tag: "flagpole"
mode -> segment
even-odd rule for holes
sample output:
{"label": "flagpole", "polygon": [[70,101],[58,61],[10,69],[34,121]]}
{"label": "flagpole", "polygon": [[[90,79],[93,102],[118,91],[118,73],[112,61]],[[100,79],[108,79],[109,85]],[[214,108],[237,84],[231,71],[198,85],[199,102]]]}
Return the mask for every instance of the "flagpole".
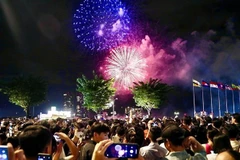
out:
{"label": "flagpole", "polygon": [[221,107],[220,101],[219,88],[218,90],[218,103],[219,107],[218,105],[219,113],[219,117],[221,117],[221,109],[220,105]]}
{"label": "flagpole", "polygon": [[195,116],[196,112],[196,106],[195,99],[195,95],[194,84],[193,86],[193,105],[194,109],[193,107],[194,112],[193,116]]}
{"label": "flagpole", "polygon": [[211,86],[210,88],[210,94],[211,106],[211,110],[212,116],[214,116],[213,105],[212,99],[212,95]]}
{"label": "flagpole", "polygon": [[239,92],[238,96],[239,94],[239,100],[238,111],[240,107],[240,90],[239,90],[238,94]]}
{"label": "flagpole", "polygon": [[232,88],[232,96],[233,108],[233,113],[235,113],[235,107],[234,96],[234,92]]}
{"label": "flagpole", "polygon": [[227,94],[227,89],[225,87],[225,97],[226,109],[226,113],[228,113],[228,107]]}
{"label": "flagpole", "polygon": [[204,89],[203,88],[205,87],[201,87],[202,89],[202,111],[204,112],[205,111],[204,104]]}

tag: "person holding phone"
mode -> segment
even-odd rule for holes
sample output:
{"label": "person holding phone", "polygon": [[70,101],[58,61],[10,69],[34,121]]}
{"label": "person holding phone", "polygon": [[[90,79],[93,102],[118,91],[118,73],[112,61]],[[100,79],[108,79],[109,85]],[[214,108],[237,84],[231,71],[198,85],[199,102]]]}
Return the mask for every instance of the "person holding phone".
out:
{"label": "person holding phone", "polygon": [[19,140],[20,148],[23,149],[26,159],[27,160],[37,160],[38,156],[38,153],[41,153],[52,154],[52,135],[49,129],[41,125],[31,125],[29,126],[28,126],[21,132],[19,136]]}
{"label": "person holding phone", "polygon": [[62,141],[66,141],[65,142],[69,148],[71,153],[72,154],[66,157],[62,157],[62,159],[77,159],[77,158],[79,154],[78,149],[71,139],[66,134],[62,132],[56,132],[55,135],[57,135],[61,141],[59,143],[58,148],[54,155],[53,160],[57,160],[59,159],[62,152]]}
{"label": "person holding phone", "polygon": [[[114,144],[112,140],[108,139],[109,140],[104,140],[96,144],[95,148],[93,152],[92,160],[116,160],[119,158],[115,157],[117,158],[112,158],[106,157],[106,153],[109,147]],[[140,155],[139,154],[137,158],[125,158],[128,160],[144,160],[144,158]]]}
{"label": "person holding phone", "polygon": [[[3,155],[5,158],[5,159],[10,160],[26,160],[26,158],[22,149],[18,149],[17,151],[14,151],[14,149],[11,143],[6,144],[8,145],[0,145],[0,151],[1,153],[0,157],[2,158]],[[3,153],[7,153],[4,156]],[[4,149],[4,152],[3,151]]]}
{"label": "person holding phone", "polygon": [[[165,158],[170,159],[168,160],[176,159],[181,160],[192,159],[203,160],[207,160],[206,153],[204,148],[194,137],[190,136],[186,136],[186,131],[182,128],[174,124],[169,124],[171,125],[167,125],[163,130],[162,135],[161,137],[163,141],[166,148],[169,152]],[[187,153],[186,150],[186,149],[190,149],[194,154],[193,156]]]}
{"label": "person holding phone", "polygon": [[167,150],[159,145],[157,141],[158,138],[161,137],[162,131],[160,127],[154,126],[155,127],[151,127],[150,130],[149,134],[150,144],[147,146],[143,146],[145,147],[140,148],[140,155],[144,157],[144,159],[148,160],[152,160],[159,159],[165,157],[165,156],[167,152]]}
{"label": "person holding phone", "polygon": [[92,155],[96,144],[104,140],[110,138],[108,137],[109,135],[110,129],[108,125],[104,123],[100,122],[97,122],[93,124],[91,128],[91,140],[87,141],[85,145],[81,148],[80,155],[80,159],[83,160],[90,160],[92,159]]}

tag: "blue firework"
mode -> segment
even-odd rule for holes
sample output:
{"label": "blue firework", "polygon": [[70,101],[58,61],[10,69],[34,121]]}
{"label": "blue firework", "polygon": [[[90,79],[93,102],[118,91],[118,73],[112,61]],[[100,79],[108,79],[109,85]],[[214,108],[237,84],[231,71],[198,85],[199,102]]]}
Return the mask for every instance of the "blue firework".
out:
{"label": "blue firework", "polygon": [[128,16],[128,12],[126,8],[121,1],[117,0],[85,0],[76,11],[73,18],[73,23],[74,31],[81,44],[88,48],[92,50],[106,50],[117,46],[127,41],[127,38],[130,32],[130,17]]}

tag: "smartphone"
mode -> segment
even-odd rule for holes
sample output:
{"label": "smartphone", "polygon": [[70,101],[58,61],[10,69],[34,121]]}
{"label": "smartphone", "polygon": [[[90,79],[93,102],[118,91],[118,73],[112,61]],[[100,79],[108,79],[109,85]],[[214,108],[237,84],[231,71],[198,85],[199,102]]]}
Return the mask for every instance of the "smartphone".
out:
{"label": "smartphone", "polygon": [[158,126],[158,124],[156,123],[152,123],[151,126],[152,127]]}
{"label": "smartphone", "polygon": [[0,145],[0,160],[8,160],[9,159],[8,156],[8,147],[5,145]]}
{"label": "smartphone", "polygon": [[53,135],[56,141],[56,142],[60,142],[61,140],[59,136],[54,134],[55,135]]}
{"label": "smartphone", "polygon": [[38,153],[38,160],[52,160],[52,155],[43,153]]}
{"label": "smartphone", "polygon": [[107,149],[105,153],[105,156],[109,158],[137,158],[139,153],[139,146],[137,144],[131,143],[114,143],[110,145]]}

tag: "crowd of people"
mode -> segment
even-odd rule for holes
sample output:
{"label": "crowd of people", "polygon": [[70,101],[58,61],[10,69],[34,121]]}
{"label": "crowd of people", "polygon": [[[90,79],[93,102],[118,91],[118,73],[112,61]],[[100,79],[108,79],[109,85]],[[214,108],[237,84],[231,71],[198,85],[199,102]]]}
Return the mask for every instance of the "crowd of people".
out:
{"label": "crowd of people", "polygon": [[108,160],[113,159],[107,156],[106,151],[112,144],[136,144],[138,147],[137,158],[131,158],[133,152],[129,151],[128,158],[121,157],[128,151],[120,152],[121,148],[116,149],[116,159],[159,160],[233,160],[240,159],[240,114],[237,113],[229,116],[218,118],[212,118],[207,116],[201,117],[195,117],[185,116],[181,118],[169,118],[165,117],[161,118],[145,118],[147,119],[136,118],[132,119],[130,123],[127,119],[116,119],[104,120],[75,118],[71,119],[54,119],[40,120],[36,118],[32,119],[24,118],[8,118],[0,119],[1,123],[0,136],[0,145],[5,145],[8,149],[8,156],[4,155],[4,153],[0,153],[0,160],[37,160],[40,153],[50,155],[53,160],[62,160],[66,159],[77,160]]}

